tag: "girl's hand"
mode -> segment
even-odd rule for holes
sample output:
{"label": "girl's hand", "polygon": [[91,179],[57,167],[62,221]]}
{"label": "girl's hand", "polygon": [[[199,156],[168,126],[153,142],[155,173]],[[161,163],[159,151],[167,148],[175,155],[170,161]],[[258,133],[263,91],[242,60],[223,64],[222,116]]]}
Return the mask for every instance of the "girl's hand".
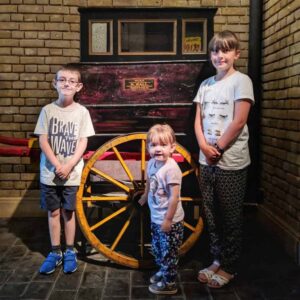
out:
{"label": "girl's hand", "polygon": [[219,153],[215,147],[208,144],[207,144],[201,148],[202,151],[206,158],[206,160],[209,165],[213,165],[216,164],[221,157],[221,153]]}
{"label": "girl's hand", "polygon": [[161,226],[161,230],[164,232],[170,232],[171,230],[172,225],[172,221],[167,219],[164,219],[164,220]]}
{"label": "girl's hand", "polygon": [[139,200],[138,202],[142,207],[147,201],[147,195],[145,194],[143,194]]}

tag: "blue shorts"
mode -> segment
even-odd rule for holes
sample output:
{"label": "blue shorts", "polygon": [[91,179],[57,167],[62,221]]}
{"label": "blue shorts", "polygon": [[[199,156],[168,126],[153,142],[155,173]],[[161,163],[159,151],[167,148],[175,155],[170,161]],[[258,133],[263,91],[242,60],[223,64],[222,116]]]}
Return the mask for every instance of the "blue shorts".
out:
{"label": "blue shorts", "polygon": [[65,208],[63,209],[74,211],[76,207],[76,195],[79,187],[77,186],[51,186],[40,183],[41,199],[41,208],[49,211],[53,211],[60,208]]}

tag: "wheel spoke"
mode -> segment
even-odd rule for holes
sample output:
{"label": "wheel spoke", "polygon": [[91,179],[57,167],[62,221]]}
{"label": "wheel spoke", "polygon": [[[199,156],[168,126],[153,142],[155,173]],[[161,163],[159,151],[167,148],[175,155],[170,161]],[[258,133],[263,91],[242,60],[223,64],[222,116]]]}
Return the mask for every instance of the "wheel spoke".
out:
{"label": "wheel spoke", "polygon": [[107,222],[118,215],[122,213],[128,209],[129,205],[125,206],[121,208],[115,212],[111,214],[105,218],[103,219],[99,222],[90,227],[91,231],[92,231],[101,226],[105,223]]}
{"label": "wheel spoke", "polygon": [[188,197],[182,197],[180,198],[182,202],[183,200],[183,202],[186,201],[200,201],[201,199],[200,198]]}
{"label": "wheel spoke", "polygon": [[84,197],[83,196],[82,201],[128,201],[128,197],[126,196],[91,196],[89,197]]}
{"label": "wheel spoke", "polygon": [[112,147],[113,150],[121,164],[128,177],[132,183],[134,183],[134,179],[128,167],[122,157],[120,153],[116,147]]}
{"label": "wheel spoke", "polygon": [[122,228],[114,242],[110,249],[112,250],[110,251],[114,251],[114,250],[118,244],[120,240],[124,234],[130,224],[130,222],[135,212],[135,210],[133,209],[129,217]]}
{"label": "wheel spoke", "polygon": [[140,230],[141,228],[140,235],[140,254],[143,259],[144,255],[144,214],[142,210],[141,209],[140,218]]}
{"label": "wheel spoke", "polygon": [[193,168],[191,169],[186,171],[182,173],[182,177],[184,177],[190,174],[195,172],[195,169]]}
{"label": "wheel spoke", "polygon": [[[76,211],[79,225],[91,246],[119,264],[135,268],[148,267],[153,265],[153,259],[150,248],[151,233],[149,226],[148,209],[141,209],[136,206],[140,196],[144,191],[146,180],[147,153],[146,140],[146,133],[134,133],[112,139],[101,146],[86,163],[82,174],[81,183],[77,194]],[[184,239],[179,251],[181,255],[185,254],[195,243],[203,229],[203,221],[201,217],[201,203],[200,191],[190,192],[199,186],[199,168],[188,151],[177,143],[175,153],[179,153],[175,158],[182,170],[183,190],[181,200],[186,210],[184,225],[186,232]],[[95,163],[105,159],[108,150],[112,155],[107,158],[115,162],[120,171],[111,168],[109,162],[99,166]],[[132,247],[131,243],[137,243],[136,247]],[[136,219],[135,214],[140,214]],[[133,145],[128,145],[131,141]],[[140,155],[135,154],[140,151]]]}
{"label": "wheel spoke", "polygon": [[127,186],[123,184],[109,175],[101,171],[100,170],[93,167],[92,169],[91,167],[91,171],[104,178],[112,183],[127,192],[130,192],[130,188]]}
{"label": "wheel spoke", "polygon": [[146,161],[146,141],[142,139],[141,142],[141,178],[142,186],[146,185],[145,184],[145,177]]}
{"label": "wheel spoke", "polygon": [[184,221],[184,226],[191,230],[193,232],[197,231],[196,230],[196,228]]}

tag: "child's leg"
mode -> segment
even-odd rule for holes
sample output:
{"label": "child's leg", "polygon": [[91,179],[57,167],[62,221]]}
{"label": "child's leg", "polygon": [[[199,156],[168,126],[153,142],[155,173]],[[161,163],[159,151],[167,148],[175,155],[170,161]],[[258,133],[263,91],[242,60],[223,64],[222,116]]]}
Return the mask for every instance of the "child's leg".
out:
{"label": "child's leg", "polygon": [[161,260],[161,269],[163,276],[163,280],[167,283],[174,283],[176,279],[177,275],[177,268],[179,257],[178,258],[179,253],[179,249],[182,243],[183,237],[184,228],[182,222],[179,222],[172,225],[171,231],[167,233],[160,231],[160,246],[162,255]]}
{"label": "child's leg", "polygon": [[160,239],[160,225],[156,224],[151,222],[151,227],[152,245],[152,251],[155,258],[156,265],[159,267],[159,271],[161,267],[161,258]]}
{"label": "child's leg", "polygon": [[76,224],[75,213],[76,199],[76,195],[78,190],[78,186],[66,186],[63,188],[62,195],[62,214],[64,222],[65,237],[66,245],[68,249],[73,250],[75,238]]}
{"label": "child's leg", "polygon": [[63,265],[63,269],[64,273],[72,273],[76,271],[78,266],[77,261],[77,256],[75,251],[74,250],[75,230],[76,226],[75,219],[75,212],[71,210],[63,209],[62,208],[62,213],[64,221],[65,235],[66,247],[66,251],[64,252]]}
{"label": "child's leg", "polygon": [[64,220],[65,238],[66,243],[67,247],[73,247],[74,245],[75,235],[76,227],[75,216],[75,212],[73,211],[62,209],[62,215]]}
{"label": "child's leg", "polygon": [[220,238],[217,226],[217,204],[215,200],[215,167],[204,166],[200,165],[200,187],[203,199],[204,206],[205,220],[205,224],[207,227],[210,239],[210,251],[214,258],[214,259],[218,260],[220,255]]}
{"label": "child's leg", "polygon": [[48,223],[50,236],[51,242],[52,247],[59,246],[60,246],[60,235],[61,231],[60,214],[60,209],[56,209],[53,211],[48,211]]}
{"label": "child's leg", "polygon": [[51,252],[49,254],[42,264],[39,271],[42,274],[49,274],[53,273],[58,266],[61,265],[62,261],[62,256],[60,244],[60,232],[61,228],[60,221],[60,210],[59,208],[52,211],[48,210],[48,223],[51,242],[52,248]]}
{"label": "child's leg", "polygon": [[221,268],[226,272],[232,274],[236,272],[236,265],[240,256],[242,237],[242,219],[243,205],[246,187],[247,169],[232,171],[227,171],[219,169],[217,171],[217,183],[218,201],[220,206],[220,210],[222,214],[222,218],[221,222],[223,231],[222,238]]}

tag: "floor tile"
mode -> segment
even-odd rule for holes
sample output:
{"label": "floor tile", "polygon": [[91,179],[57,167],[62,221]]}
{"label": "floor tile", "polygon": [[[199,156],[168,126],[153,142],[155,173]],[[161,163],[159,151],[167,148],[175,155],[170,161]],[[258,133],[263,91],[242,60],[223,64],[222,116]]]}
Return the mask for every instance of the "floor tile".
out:
{"label": "floor tile", "polygon": [[1,298],[7,299],[11,298],[15,299],[21,296],[25,290],[27,286],[27,283],[5,283],[0,290],[0,294]]}
{"label": "floor tile", "polygon": [[31,282],[28,286],[25,292],[22,296],[22,298],[31,299],[46,299],[47,296],[52,288],[53,284],[52,283],[44,282]]}
{"label": "floor tile", "polygon": [[[131,269],[110,261],[101,254],[92,250],[93,254],[85,257],[78,252],[78,271],[69,275],[63,273],[62,266],[58,267],[54,273],[49,275],[41,275],[38,271],[41,264],[49,252],[49,242],[44,239],[48,236],[47,220],[35,218],[9,220],[0,218],[0,300],[34,299],[45,300],[121,300],[140,299],[206,300],[300,300],[300,269],[286,254],[281,246],[260,224],[254,213],[247,213],[245,217],[244,246],[237,276],[229,285],[219,290],[211,289],[197,281],[197,274],[199,270],[207,266],[210,262],[207,233],[205,229],[193,248],[179,261],[178,294],[170,296],[157,296],[149,292],[148,288],[150,276],[155,273],[156,268],[149,270],[139,270]],[[33,232],[32,227],[40,229]]]}

